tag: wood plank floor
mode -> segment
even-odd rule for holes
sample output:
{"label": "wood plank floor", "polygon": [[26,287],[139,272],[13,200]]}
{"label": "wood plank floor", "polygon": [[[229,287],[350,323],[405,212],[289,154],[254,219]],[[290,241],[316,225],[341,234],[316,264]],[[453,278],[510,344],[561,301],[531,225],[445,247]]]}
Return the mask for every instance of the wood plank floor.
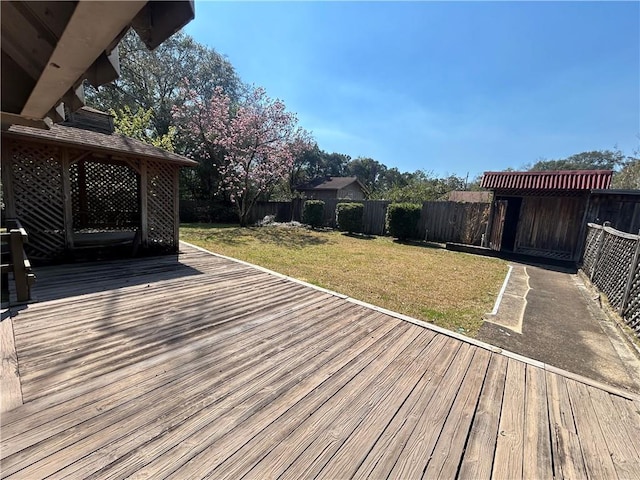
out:
{"label": "wood plank floor", "polygon": [[464,340],[320,290],[183,245],[178,256],[39,269],[35,295],[40,301],[11,311],[24,404],[1,414],[0,478],[328,478],[621,478],[640,478],[640,400],[632,394],[613,390],[475,342]]}

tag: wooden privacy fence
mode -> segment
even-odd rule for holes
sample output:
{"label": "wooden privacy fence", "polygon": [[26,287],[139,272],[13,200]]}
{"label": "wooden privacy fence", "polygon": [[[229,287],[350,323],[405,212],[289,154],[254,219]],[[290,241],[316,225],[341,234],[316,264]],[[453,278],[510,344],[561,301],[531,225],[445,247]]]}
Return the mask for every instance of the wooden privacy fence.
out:
{"label": "wooden privacy fence", "polygon": [[487,223],[490,204],[486,203],[468,203],[433,201],[423,203],[418,229],[420,239],[428,241],[444,243],[449,242],[473,245],[480,245]]}
{"label": "wooden privacy fence", "polygon": [[606,295],[611,306],[617,310],[625,322],[634,332],[636,336],[640,339],[640,235],[635,235],[619,231],[608,226],[607,222],[602,226],[588,222],[586,241],[582,262],[582,269],[596,287]]}
{"label": "wooden privacy fence", "polygon": [[[490,204],[486,203],[467,203],[440,201],[423,202],[417,235],[418,239],[442,243],[451,242],[479,245],[486,228]],[[276,221],[284,222],[291,221],[301,221],[304,199],[295,199],[290,202],[258,202],[254,205],[251,215],[250,223],[256,223],[268,215],[274,216]],[[363,204],[363,233],[370,235],[386,235],[385,219],[388,206],[391,202],[384,200],[368,200],[355,202]],[[337,204],[350,201],[341,199],[325,199],[323,226],[336,227],[335,212]]]}

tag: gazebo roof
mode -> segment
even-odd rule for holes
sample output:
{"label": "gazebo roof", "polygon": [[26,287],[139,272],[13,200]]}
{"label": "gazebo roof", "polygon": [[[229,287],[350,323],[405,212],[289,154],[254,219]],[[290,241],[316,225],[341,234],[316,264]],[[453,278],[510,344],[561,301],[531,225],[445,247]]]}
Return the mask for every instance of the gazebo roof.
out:
{"label": "gazebo roof", "polygon": [[67,146],[72,146],[108,154],[116,154],[126,156],[144,157],[164,161],[183,166],[197,166],[197,162],[188,158],[145,143],[141,141],[116,133],[103,133],[75,127],[55,124],[47,130],[18,125],[14,125],[1,133],[4,137],[43,142]]}

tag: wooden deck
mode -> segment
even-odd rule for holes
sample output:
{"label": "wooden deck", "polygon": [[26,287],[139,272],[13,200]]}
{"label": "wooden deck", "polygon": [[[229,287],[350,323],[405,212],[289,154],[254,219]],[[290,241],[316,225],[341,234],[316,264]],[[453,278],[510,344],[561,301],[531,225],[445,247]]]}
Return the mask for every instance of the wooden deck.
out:
{"label": "wooden deck", "polygon": [[602,387],[546,366],[435,330],[323,291],[183,245],[179,256],[39,269],[35,295],[40,301],[11,311],[24,404],[1,414],[1,478],[257,478],[579,478],[616,479],[640,478],[640,400],[633,395]]}

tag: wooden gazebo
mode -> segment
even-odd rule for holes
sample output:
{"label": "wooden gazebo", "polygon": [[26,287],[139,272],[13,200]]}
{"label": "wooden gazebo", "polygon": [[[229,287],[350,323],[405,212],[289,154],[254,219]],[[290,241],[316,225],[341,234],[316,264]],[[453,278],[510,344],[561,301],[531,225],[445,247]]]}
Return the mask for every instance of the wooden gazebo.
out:
{"label": "wooden gazebo", "polygon": [[176,251],[178,246],[178,177],[180,167],[198,165],[195,161],[113,132],[112,116],[87,107],[69,115],[67,122],[54,125],[48,130],[16,125],[2,132],[2,183],[7,218],[18,218],[30,236],[26,251],[30,259],[37,261],[60,261],[74,257],[83,250],[124,245],[126,254]]}

